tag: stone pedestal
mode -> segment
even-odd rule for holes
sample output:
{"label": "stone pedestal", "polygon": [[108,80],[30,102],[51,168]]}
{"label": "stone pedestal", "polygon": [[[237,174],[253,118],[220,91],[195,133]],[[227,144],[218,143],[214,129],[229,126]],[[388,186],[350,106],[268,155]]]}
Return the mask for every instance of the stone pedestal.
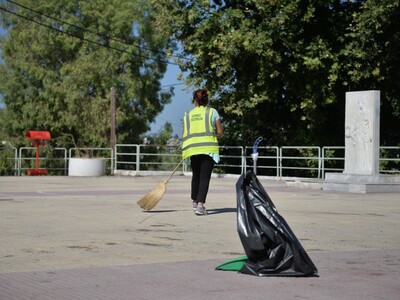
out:
{"label": "stone pedestal", "polygon": [[400,192],[400,176],[392,175],[350,175],[342,173],[327,173],[323,185],[323,190],[327,190],[347,192],[354,193],[379,193],[396,192]]}
{"label": "stone pedestal", "polygon": [[380,141],[379,137],[380,121],[380,91],[361,91],[359,92],[350,92],[346,93],[345,132],[345,169],[343,173],[326,173],[323,185],[323,190],[332,190],[358,193],[381,192],[400,192],[400,176],[388,175],[379,175],[379,151]]}

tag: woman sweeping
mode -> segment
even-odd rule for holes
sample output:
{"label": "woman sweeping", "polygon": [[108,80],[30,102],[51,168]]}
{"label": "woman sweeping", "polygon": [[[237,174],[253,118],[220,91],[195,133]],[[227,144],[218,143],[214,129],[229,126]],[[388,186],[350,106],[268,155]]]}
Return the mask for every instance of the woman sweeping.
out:
{"label": "woman sweeping", "polygon": [[223,134],[223,129],[219,114],[215,109],[208,106],[208,94],[207,89],[203,88],[195,91],[193,95],[193,103],[195,107],[184,114],[183,123],[182,156],[186,163],[191,165],[192,171],[191,193],[192,205],[194,211],[196,215],[206,215],[207,213],[205,206],[211,176],[214,164],[219,162],[219,147],[217,138]]}

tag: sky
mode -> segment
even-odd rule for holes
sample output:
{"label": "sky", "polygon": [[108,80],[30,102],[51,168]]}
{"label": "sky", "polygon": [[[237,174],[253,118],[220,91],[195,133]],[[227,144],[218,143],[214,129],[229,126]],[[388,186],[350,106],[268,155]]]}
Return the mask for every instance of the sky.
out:
{"label": "sky", "polygon": [[177,77],[180,72],[179,67],[175,65],[169,64],[166,74],[161,82],[162,86],[168,86],[174,84],[178,84],[174,86],[174,95],[172,99],[171,103],[165,106],[163,111],[156,118],[156,122],[152,123],[150,133],[157,133],[163,129],[165,123],[168,122],[173,126],[173,135],[178,135],[178,137],[181,137],[182,131],[182,125],[181,121],[185,112],[193,108],[192,101],[192,91],[188,91],[184,90],[183,82],[178,80]]}

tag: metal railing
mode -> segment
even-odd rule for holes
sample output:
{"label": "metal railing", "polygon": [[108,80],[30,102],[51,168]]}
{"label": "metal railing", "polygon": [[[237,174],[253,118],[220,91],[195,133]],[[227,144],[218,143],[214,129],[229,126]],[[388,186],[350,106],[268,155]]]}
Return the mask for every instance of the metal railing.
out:
{"label": "metal railing", "polygon": [[[325,172],[340,172],[344,170],[344,146],[326,146],[321,148],[314,146],[264,146],[258,147],[258,159],[254,163],[251,157],[251,146],[220,146],[220,162],[214,168],[214,173],[242,174],[250,167],[257,167],[257,175],[270,176],[279,178],[286,177],[308,177],[320,179],[325,177]],[[171,171],[181,159],[181,150],[177,147],[162,145],[128,144],[117,144],[115,149],[107,148],[57,148],[45,147],[41,148],[39,158],[39,168],[47,169],[49,175],[68,175],[68,162],[70,158],[77,157],[83,152],[95,157],[101,157],[106,160],[107,174],[114,174],[119,171],[132,171],[137,173],[147,171]],[[22,147],[18,149],[11,147],[0,148],[0,159],[1,175],[22,175],[30,168],[34,168],[35,158],[35,147]],[[391,174],[400,174],[400,146],[381,146],[380,151],[380,173]],[[183,163],[181,171],[187,171],[190,167]]]}
{"label": "metal railing", "polygon": [[[66,174],[68,169],[67,150],[66,148],[53,148],[45,147],[41,149],[41,154],[38,159],[39,161],[39,168],[42,169],[45,164],[50,164],[52,172],[59,175]],[[19,177],[23,171],[36,168],[34,164],[36,159],[35,152],[37,147],[20,147],[19,150],[19,155],[17,159],[18,165],[17,173]],[[58,151],[61,154],[57,154]]]}
{"label": "metal railing", "polygon": [[323,178],[325,177],[325,173],[326,171],[333,172],[340,172],[344,170],[344,166],[345,156],[344,152],[345,148],[344,146],[324,146],[323,148],[322,146],[321,168],[321,177]]}
{"label": "metal railing", "polygon": [[[266,146],[262,147],[258,147],[259,154],[257,162],[258,174],[277,177],[310,177],[319,179],[324,178],[326,172],[340,172],[344,170],[344,146],[329,146],[320,148],[316,146]],[[128,170],[137,172],[146,171],[169,171],[179,162],[181,154],[180,149],[163,145],[134,145],[118,144],[114,152],[115,171],[122,170]],[[241,174],[245,172],[252,163],[251,154],[252,147],[248,146],[244,147],[238,146],[220,146],[220,163],[215,166],[214,173],[220,173]],[[393,174],[400,174],[400,147],[389,147],[385,146],[380,149],[394,151],[385,157],[380,156],[381,166],[380,172],[384,173],[389,172]],[[387,169],[387,165],[381,163],[384,162],[391,162],[391,169]],[[181,169],[186,172],[190,167],[184,164]]]}
{"label": "metal railing", "polygon": [[14,147],[7,145],[5,146],[1,146],[0,149],[0,175],[17,175],[18,169],[18,149]]}
{"label": "metal railing", "polygon": [[246,156],[244,161],[245,165],[245,169],[247,170],[250,164],[254,168],[255,166],[258,170],[258,174],[280,177],[280,152],[279,147],[275,146],[257,146],[258,155],[256,165],[251,156],[253,148],[254,147],[246,146],[245,149]]}
{"label": "metal railing", "polygon": [[115,154],[114,158],[115,162],[115,170],[128,170],[137,172],[150,170],[157,171],[169,170],[179,162],[181,154],[179,150],[174,147],[163,145],[130,144],[117,144],[115,148]]}
{"label": "metal railing", "polygon": [[[280,156],[279,177],[292,177],[294,172],[288,172],[288,174],[284,174],[284,170],[304,170],[311,171],[310,174],[317,173],[317,178],[321,178],[321,151],[320,147],[312,146],[281,146],[280,149]],[[306,176],[297,176],[295,177],[308,177]],[[315,150],[318,154],[313,153]]]}
{"label": "metal railing", "polygon": [[400,147],[398,146],[384,146],[380,147],[380,160],[379,158],[380,166],[380,173],[395,174],[399,174],[400,172],[400,163],[399,165],[400,158]]}
{"label": "metal railing", "polygon": [[227,173],[240,174],[244,173],[245,167],[245,163],[244,148],[239,146],[220,146],[220,162],[216,165],[215,169],[216,169],[218,173]]}

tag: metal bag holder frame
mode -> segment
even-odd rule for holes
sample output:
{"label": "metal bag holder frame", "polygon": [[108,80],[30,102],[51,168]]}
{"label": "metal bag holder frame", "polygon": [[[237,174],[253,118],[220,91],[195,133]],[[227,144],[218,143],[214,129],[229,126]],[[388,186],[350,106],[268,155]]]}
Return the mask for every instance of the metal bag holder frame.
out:
{"label": "metal bag holder frame", "polygon": [[37,147],[36,148],[36,154],[35,169],[28,169],[28,175],[34,176],[41,175],[46,175],[48,170],[44,169],[39,169],[39,148],[40,146],[44,146],[46,145],[45,141],[49,141],[51,138],[50,132],[48,131],[27,131],[25,134],[25,138],[31,140],[29,145]]}

